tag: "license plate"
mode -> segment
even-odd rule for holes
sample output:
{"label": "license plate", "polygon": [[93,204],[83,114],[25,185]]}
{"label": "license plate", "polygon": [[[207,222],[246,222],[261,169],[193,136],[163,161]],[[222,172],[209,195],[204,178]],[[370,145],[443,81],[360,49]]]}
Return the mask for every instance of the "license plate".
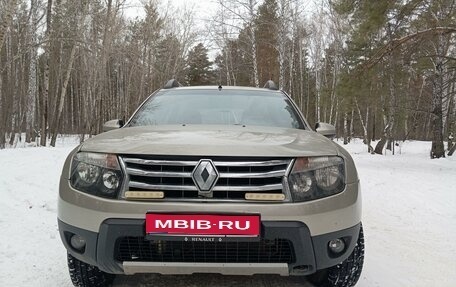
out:
{"label": "license plate", "polygon": [[146,235],[153,235],[176,236],[215,236],[219,237],[228,236],[251,237],[258,237],[260,234],[260,215],[225,215],[203,214],[179,214],[157,213],[146,213]]}

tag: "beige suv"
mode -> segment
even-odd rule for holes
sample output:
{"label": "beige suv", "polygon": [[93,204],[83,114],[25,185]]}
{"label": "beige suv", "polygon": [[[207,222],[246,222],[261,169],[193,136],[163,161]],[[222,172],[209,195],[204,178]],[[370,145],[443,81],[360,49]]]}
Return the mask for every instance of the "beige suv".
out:
{"label": "beige suv", "polygon": [[319,122],[314,132],[289,96],[269,81],[264,88],[207,86],[201,87],[182,87],[172,79],[164,88],[153,93],[125,124],[120,120],[108,121],[103,128],[107,131],[86,141],[72,151],[65,162],[60,182],[58,217],[60,236],[67,250],[70,275],[75,286],[106,286],[112,283],[115,274],[153,273],[168,274],[216,273],[234,275],[275,274],[286,276],[304,276],[316,286],[354,286],[360,276],[364,255],[363,232],[361,222],[361,197],[357,172],[353,160],[345,150],[329,139],[336,134],[333,126]]}

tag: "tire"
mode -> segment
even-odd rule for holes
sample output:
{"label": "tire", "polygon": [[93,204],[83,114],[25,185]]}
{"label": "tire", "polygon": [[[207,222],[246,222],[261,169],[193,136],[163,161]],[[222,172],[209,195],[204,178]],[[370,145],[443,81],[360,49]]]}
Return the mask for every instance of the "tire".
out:
{"label": "tire", "polygon": [[314,274],[309,277],[309,281],[317,286],[324,287],[350,287],[355,286],[360,277],[363,266],[364,258],[364,239],[363,228],[361,224],[357,242],[353,251],[348,258],[344,261],[337,265],[324,270],[321,270]]}
{"label": "tire", "polygon": [[85,263],[77,259],[68,253],[67,259],[70,277],[74,286],[79,287],[104,287],[108,286],[112,283],[114,279],[114,275],[106,273],[100,270],[95,266]]}

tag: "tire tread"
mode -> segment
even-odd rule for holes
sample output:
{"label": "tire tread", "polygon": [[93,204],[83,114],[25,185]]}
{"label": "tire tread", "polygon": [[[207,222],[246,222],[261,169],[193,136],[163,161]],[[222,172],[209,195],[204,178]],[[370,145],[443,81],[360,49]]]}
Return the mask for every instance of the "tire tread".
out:
{"label": "tire tread", "polygon": [[327,287],[351,287],[355,286],[359,279],[361,275],[362,270],[364,261],[364,253],[365,249],[364,240],[364,234],[362,225],[361,225],[357,242],[353,251],[348,258],[344,261],[335,266],[329,268],[318,272],[313,276],[310,277],[310,282],[311,280],[316,286]]}
{"label": "tire tread", "polygon": [[85,263],[77,259],[68,253],[67,258],[68,265],[70,277],[72,282],[75,287],[106,287],[110,285],[114,279],[114,275],[106,273],[100,270],[95,266]]}

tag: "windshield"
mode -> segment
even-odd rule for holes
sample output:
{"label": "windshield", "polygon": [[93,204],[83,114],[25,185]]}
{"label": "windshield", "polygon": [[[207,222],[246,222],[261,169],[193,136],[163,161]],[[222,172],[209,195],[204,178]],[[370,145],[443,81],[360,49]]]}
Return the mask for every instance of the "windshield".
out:
{"label": "windshield", "polygon": [[133,117],[128,126],[188,124],[219,125],[251,125],[303,129],[304,127],[295,110],[288,99],[283,95],[276,93],[257,91],[225,89],[221,91],[216,89],[212,90],[178,90],[160,91],[148,100]]}

